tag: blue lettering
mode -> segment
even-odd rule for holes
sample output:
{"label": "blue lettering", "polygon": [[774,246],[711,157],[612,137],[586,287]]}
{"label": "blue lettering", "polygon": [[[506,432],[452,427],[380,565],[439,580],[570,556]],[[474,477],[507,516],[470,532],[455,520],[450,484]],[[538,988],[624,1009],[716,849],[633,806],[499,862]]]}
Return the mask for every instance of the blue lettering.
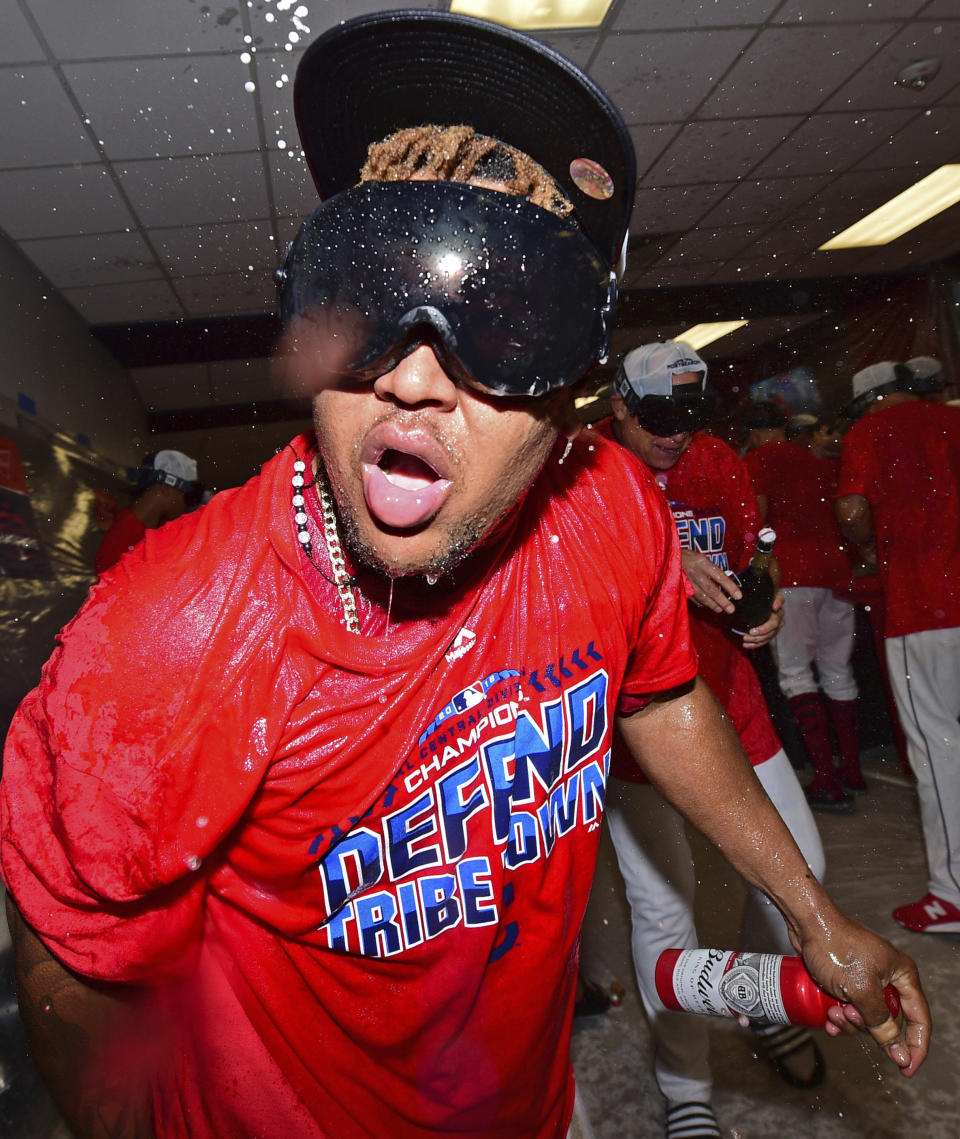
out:
{"label": "blue lettering", "polygon": [[433,792],[427,791],[412,803],[384,819],[388,839],[387,855],[392,879],[401,878],[415,870],[440,864],[441,858],[438,844],[432,844],[415,853],[411,848],[415,841],[437,832],[436,819],[432,814],[417,826],[415,819],[433,808]]}
{"label": "blue lettering", "polygon": [[454,861],[463,856],[467,847],[466,823],[469,818],[488,804],[488,796],[483,785],[478,786],[468,798],[464,801],[464,790],[481,775],[479,758],[475,755],[466,763],[437,782],[445,847],[448,860]]}
{"label": "blue lettering", "polygon": [[535,816],[529,812],[520,811],[511,813],[509,821],[509,835],[504,855],[504,864],[512,870],[521,864],[534,861],[539,858],[541,852],[539,834]]}
{"label": "blue lettering", "polygon": [[335,912],[353,895],[375,884],[382,876],[383,866],[380,838],[371,831],[362,828],[349,834],[332,850],[328,852],[319,865],[328,912]]}
{"label": "blue lettering", "polygon": [[605,672],[600,671],[567,693],[567,702],[571,736],[569,752],[566,766],[568,770],[578,766],[598,750],[605,737],[607,729],[607,678]]}
{"label": "blue lettering", "polygon": [[361,941],[361,952],[367,956],[388,956],[399,952],[402,946],[399,928],[395,920],[397,911],[396,900],[389,891],[381,891],[358,899],[354,902]]}
{"label": "blue lettering", "polygon": [[580,781],[580,774],[577,770],[564,786],[557,787],[550,795],[548,800],[539,806],[537,811],[544,837],[545,848],[548,855],[552,850],[556,838],[568,832],[576,823],[576,812]]}
{"label": "blue lettering", "polygon": [[406,945],[411,947],[419,944],[425,939],[420,919],[417,897],[416,883],[412,882],[404,882],[397,885],[397,896],[400,908],[400,913]]}
{"label": "blue lettering", "polygon": [[594,761],[581,769],[581,796],[583,811],[583,823],[588,824],[599,819],[603,810],[605,799],[606,778],[609,771],[610,757],[611,753],[608,749],[603,758],[602,763]]}
{"label": "blue lettering", "polygon": [[498,923],[498,917],[492,885],[490,881],[491,869],[487,859],[478,857],[462,860],[457,867],[457,876],[463,901],[464,921],[467,926],[478,926]]}
{"label": "blue lettering", "polygon": [[417,883],[424,916],[426,935],[428,939],[435,937],[446,929],[456,926],[460,921],[460,906],[455,896],[456,880],[451,873],[420,878]]}

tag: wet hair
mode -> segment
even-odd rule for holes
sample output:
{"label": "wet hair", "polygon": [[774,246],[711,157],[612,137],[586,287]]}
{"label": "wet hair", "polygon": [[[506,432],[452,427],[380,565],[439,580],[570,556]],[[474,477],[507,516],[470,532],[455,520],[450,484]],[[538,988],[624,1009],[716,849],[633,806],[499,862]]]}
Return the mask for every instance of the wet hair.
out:
{"label": "wet hair", "polygon": [[502,183],[506,192],[527,197],[532,203],[561,217],[572,213],[573,205],[547,171],[527,155],[490,136],[481,135],[468,125],[447,126],[423,125],[400,130],[369,147],[366,162],[361,172],[360,181],[402,181],[426,176],[441,181],[465,183],[479,180]]}

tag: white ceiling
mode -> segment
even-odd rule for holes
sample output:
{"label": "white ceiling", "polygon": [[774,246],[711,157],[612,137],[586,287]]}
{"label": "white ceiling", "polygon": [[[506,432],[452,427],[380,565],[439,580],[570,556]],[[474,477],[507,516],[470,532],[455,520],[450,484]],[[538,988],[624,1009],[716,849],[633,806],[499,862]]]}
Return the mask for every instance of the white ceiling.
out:
{"label": "white ceiling", "polygon": [[[342,18],[381,9],[385,0],[104,0],[3,0],[4,34],[0,39],[0,97],[5,112],[0,147],[0,227],[92,325],[267,313],[274,304],[272,269],[315,197],[297,146],[290,91],[299,53],[315,36]],[[868,251],[813,252],[823,241],[939,165],[960,159],[960,0],[615,0],[602,29],[541,36],[588,71],[618,103],[636,143],[640,177],[632,225],[633,251],[625,286],[636,289],[888,272],[917,267],[960,251],[960,205],[888,246]],[[272,397],[266,362],[255,360],[136,369],[135,379],[151,412],[248,401]],[[895,84],[902,66],[930,55],[942,60],[941,73],[919,92]]]}

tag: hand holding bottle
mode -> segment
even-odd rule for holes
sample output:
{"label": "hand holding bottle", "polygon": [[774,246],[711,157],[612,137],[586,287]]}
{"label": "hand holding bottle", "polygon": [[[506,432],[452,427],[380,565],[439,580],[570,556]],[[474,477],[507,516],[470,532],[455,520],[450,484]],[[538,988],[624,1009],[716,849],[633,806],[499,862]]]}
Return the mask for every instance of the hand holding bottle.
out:
{"label": "hand holding bottle", "polygon": [[776,590],[770,571],[776,535],[772,528],[766,527],[759,531],[755,552],[748,566],[736,576],[742,596],[736,601],[731,627],[732,631],[741,636],[749,635],[750,630],[767,622],[772,614]]}

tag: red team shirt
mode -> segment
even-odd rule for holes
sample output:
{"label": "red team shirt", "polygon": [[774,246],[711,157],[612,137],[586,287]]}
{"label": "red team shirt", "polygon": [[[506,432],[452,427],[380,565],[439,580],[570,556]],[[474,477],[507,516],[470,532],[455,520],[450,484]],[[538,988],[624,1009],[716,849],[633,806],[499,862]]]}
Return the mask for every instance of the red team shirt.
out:
{"label": "red team shirt", "polygon": [[[727,444],[705,433],[697,433],[680,459],[669,471],[653,473],[668,499],[683,548],[702,552],[723,569],[743,570],[754,551],[760,524],[754,490],[744,462]],[[769,717],[759,681],[738,639],[729,630],[729,618],[691,605],[691,633],[700,663],[700,673],[729,715],[751,764],[757,765],[771,758],[781,747]],[[644,776],[619,746],[614,753],[613,774],[629,781],[644,781]],[[612,439],[612,418],[601,423],[599,430]]]}
{"label": "red team shirt", "polygon": [[118,513],[116,518],[104,535],[95,556],[94,565],[95,572],[99,577],[110,568],[126,553],[143,540],[147,530],[142,522],[130,508],[124,508]]}
{"label": "red team shirt", "polygon": [[[154,532],[96,586],[10,727],[0,801],[3,876],[27,919],[58,959],[87,978],[144,983],[152,995],[135,1040],[117,1041],[118,1062],[148,1071],[158,1134],[202,1139],[262,1135],[302,1139],[454,1135],[555,1139],[565,1134],[574,1102],[569,1047],[579,928],[593,876],[617,695],[668,690],[695,675],[675,529],[660,492],[621,448],[585,432],[562,465],[558,448],[518,509],[460,573],[457,589],[398,581],[390,613],[363,599],[364,636],[345,631],[335,590],[306,568],[290,510],[293,454],[285,449],[251,483]],[[326,560],[322,535],[314,528],[314,556]]]}
{"label": "red team shirt", "polygon": [[772,441],[748,452],[744,460],[756,493],[768,499],[767,523],[777,533],[776,554],[781,572],[781,587],[849,588],[850,567],[834,512],[835,485],[839,469],[839,460],[816,457],[809,449],[788,441]]}
{"label": "red team shirt", "polygon": [[886,598],[886,637],[896,637],[931,629],[960,627],[960,423],[960,408],[913,399],[878,411],[856,422],[844,436],[837,496],[857,493],[870,501],[876,536],[880,574]]}

